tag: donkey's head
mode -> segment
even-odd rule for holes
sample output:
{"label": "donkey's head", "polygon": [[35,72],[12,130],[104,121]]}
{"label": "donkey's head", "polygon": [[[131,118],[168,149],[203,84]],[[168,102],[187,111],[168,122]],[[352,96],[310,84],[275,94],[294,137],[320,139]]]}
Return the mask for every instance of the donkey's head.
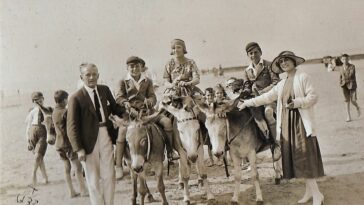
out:
{"label": "donkey's head", "polygon": [[212,151],[215,156],[218,157],[222,156],[224,154],[225,148],[228,132],[228,124],[227,119],[225,113],[231,110],[232,106],[234,106],[234,102],[226,102],[228,103],[220,104],[212,103],[208,105],[206,104],[198,104],[199,109],[204,113],[205,113],[206,117],[205,125],[208,131],[212,147]]}
{"label": "donkey's head", "polygon": [[115,115],[110,115],[109,119],[117,126],[127,127],[126,138],[129,147],[131,159],[131,167],[134,171],[138,173],[142,172],[144,168],[144,164],[149,158],[151,147],[151,140],[147,130],[146,124],[149,123],[152,116],[149,116],[145,118],[130,122],[124,120]]}
{"label": "donkey's head", "polygon": [[177,127],[182,145],[183,149],[187,152],[187,156],[190,161],[194,163],[198,157],[198,150],[199,146],[202,146],[202,138],[200,130],[200,125],[196,115],[198,110],[194,111],[192,107],[185,106],[177,108],[170,105],[162,104],[161,103],[160,107],[164,108],[174,116],[177,120]]}
{"label": "donkey's head", "polygon": [[39,108],[43,114],[44,118],[44,124],[46,128],[47,134],[47,143],[51,145],[54,145],[56,140],[56,136],[54,124],[52,118],[53,108],[51,107],[45,107],[40,105]]}

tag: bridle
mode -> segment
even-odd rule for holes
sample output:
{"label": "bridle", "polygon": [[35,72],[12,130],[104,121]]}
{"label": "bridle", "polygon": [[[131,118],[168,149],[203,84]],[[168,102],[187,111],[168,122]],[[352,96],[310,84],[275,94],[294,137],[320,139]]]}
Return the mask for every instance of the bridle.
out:
{"label": "bridle", "polygon": [[225,118],[225,122],[226,126],[225,125],[226,130],[225,145],[225,151],[229,150],[230,149],[230,145],[242,131],[251,121],[253,118],[253,116],[251,116],[239,130],[234,136],[230,138],[230,136],[229,121],[227,117],[219,117],[221,118]]}
{"label": "bridle", "polygon": [[[152,141],[151,136],[147,128],[148,127],[144,125],[139,128],[143,128],[145,131],[147,135],[147,151],[144,157],[146,162],[149,161],[150,157],[150,155],[152,148],[152,144],[151,146]],[[140,140],[137,142],[140,143]],[[129,142],[128,144],[130,144]]]}
{"label": "bridle", "polygon": [[[198,124],[199,122],[195,113],[192,108],[191,110],[193,114],[193,117],[186,118],[181,120],[179,120],[176,118],[177,119],[177,123],[179,123],[179,124],[194,120],[197,121]],[[196,131],[198,131],[198,142],[197,151],[201,145],[201,133],[200,128]],[[182,143],[181,142],[181,146],[184,151],[187,152],[185,148],[184,148]]]}

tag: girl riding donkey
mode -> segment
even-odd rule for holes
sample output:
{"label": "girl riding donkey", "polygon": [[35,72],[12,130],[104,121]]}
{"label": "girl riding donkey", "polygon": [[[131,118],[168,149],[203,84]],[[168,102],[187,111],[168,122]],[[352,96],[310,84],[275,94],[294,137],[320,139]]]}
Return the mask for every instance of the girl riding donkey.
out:
{"label": "girl riding donkey", "polygon": [[[126,121],[129,121],[131,119],[135,119],[139,117],[139,115],[147,115],[151,114],[155,112],[154,107],[156,103],[156,96],[154,90],[152,81],[141,73],[142,63],[143,61],[140,57],[132,56],[127,59],[127,65],[128,73],[126,78],[120,81],[119,88],[116,95],[116,102],[120,105],[125,108],[126,111],[122,118]],[[180,157],[173,151],[173,130],[171,120],[162,114],[161,113],[155,121],[162,126],[166,134],[166,140],[167,157],[170,159],[175,160]],[[116,161],[117,169],[121,169],[122,163],[122,159],[124,154],[127,126],[120,126],[117,141]]]}
{"label": "girl riding donkey", "polygon": [[203,159],[204,154],[203,147],[203,141],[201,132],[203,123],[199,115],[197,108],[193,103],[201,101],[202,91],[195,86],[200,82],[199,72],[195,62],[191,59],[186,58],[185,55],[187,52],[185,42],[180,39],[174,39],[171,44],[173,58],[166,63],[164,74],[165,84],[167,88],[164,93],[164,99],[160,105],[160,107],[166,110],[174,116],[176,120],[174,121],[177,129],[176,134],[175,148],[177,149],[180,155],[179,166],[179,180],[180,188],[184,188],[184,200],[186,204],[190,203],[189,189],[188,184],[191,170],[191,164],[196,163],[197,169],[199,176],[199,185],[204,187],[209,202],[214,201],[214,197],[208,185],[206,172]]}

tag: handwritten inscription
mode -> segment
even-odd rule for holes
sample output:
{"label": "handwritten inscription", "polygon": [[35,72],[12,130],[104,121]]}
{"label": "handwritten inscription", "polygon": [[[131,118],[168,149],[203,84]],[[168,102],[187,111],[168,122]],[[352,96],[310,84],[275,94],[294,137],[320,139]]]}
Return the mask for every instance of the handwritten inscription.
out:
{"label": "handwritten inscription", "polygon": [[34,205],[38,204],[40,202],[35,198],[36,196],[36,192],[39,190],[29,185],[30,190],[26,191],[22,194],[18,194],[16,198],[16,202],[19,204]]}

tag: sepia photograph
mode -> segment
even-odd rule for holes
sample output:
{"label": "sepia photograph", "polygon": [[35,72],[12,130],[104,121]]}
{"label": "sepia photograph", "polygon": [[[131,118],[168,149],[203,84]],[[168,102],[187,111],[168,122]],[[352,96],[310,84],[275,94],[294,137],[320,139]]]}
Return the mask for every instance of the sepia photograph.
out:
{"label": "sepia photograph", "polygon": [[246,0],[111,0],[107,1],[97,0],[1,0],[0,6],[0,205],[202,205],[364,205],[364,199],[364,14],[364,0],[312,0],[300,1],[284,0],[268,1]]}

